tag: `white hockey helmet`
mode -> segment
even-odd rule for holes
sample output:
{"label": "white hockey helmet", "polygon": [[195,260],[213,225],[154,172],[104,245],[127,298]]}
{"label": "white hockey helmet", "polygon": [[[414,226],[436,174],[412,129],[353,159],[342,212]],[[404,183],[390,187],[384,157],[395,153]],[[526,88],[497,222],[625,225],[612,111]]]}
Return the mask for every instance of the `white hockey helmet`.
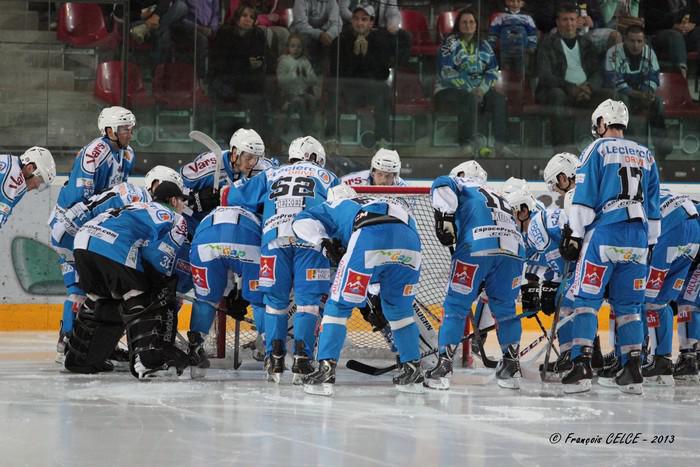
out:
{"label": "white hockey helmet", "polygon": [[345,184],[341,184],[336,186],[329,189],[327,193],[326,202],[331,203],[344,199],[351,199],[357,197],[358,195],[354,189],[350,186]]}
{"label": "white hockey helmet", "polygon": [[554,187],[556,186],[558,174],[562,173],[569,178],[574,178],[579,161],[578,157],[573,154],[566,152],[554,154],[545,167],[543,173],[543,178],[549,191],[555,191]]}
{"label": "white hockey helmet", "polygon": [[20,157],[22,165],[34,164],[35,166],[33,176],[37,176],[42,178],[43,182],[38,189],[40,192],[48,187],[56,177],[56,167],[55,162],[51,153],[48,149],[41,147],[35,146],[26,150]]}
{"label": "white hockey helmet", "polygon": [[325,167],[326,157],[325,150],[320,142],[312,136],[306,136],[297,138],[290,143],[288,151],[289,159],[290,162],[302,160],[313,162],[322,167]]}
{"label": "white hockey helmet", "polygon": [[255,130],[240,128],[234,132],[230,139],[229,145],[230,149],[237,148],[237,154],[244,152],[251,154],[257,157],[263,157],[265,152],[265,148],[263,140]]}
{"label": "white hockey helmet", "polygon": [[623,101],[615,101],[611,99],[606,99],[593,111],[591,118],[591,130],[592,134],[595,138],[599,138],[600,136],[597,132],[598,120],[602,118],[602,122],[606,127],[614,124],[621,125],[626,128],[628,126],[629,118],[628,110]]}
{"label": "white hockey helmet", "polygon": [[487,182],[487,172],[481,167],[479,163],[473,160],[469,160],[458,165],[451,170],[449,175],[458,177],[471,178],[479,181],[483,183]]}
{"label": "white hockey helmet", "polygon": [[383,148],[380,148],[373,157],[371,161],[371,169],[391,173],[398,175],[400,174],[401,166],[401,161],[397,151]]}
{"label": "white hockey helmet", "polygon": [[536,200],[532,194],[529,191],[520,189],[512,192],[505,195],[505,199],[511,207],[513,209],[517,211],[521,210],[523,205],[527,206],[529,211],[533,211],[536,207]]}
{"label": "white hockey helmet", "polygon": [[149,170],[145,176],[144,181],[146,189],[150,191],[154,181],[160,181],[158,182],[169,181],[177,185],[180,190],[184,190],[184,184],[181,175],[173,169],[162,165],[158,165]]}
{"label": "white hockey helmet", "polygon": [[506,194],[514,192],[518,190],[524,190],[529,191],[529,187],[526,180],[513,177],[508,178],[502,186],[501,191],[502,193]]}
{"label": "white hockey helmet", "polygon": [[106,135],[106,128],[109,127],[116,131],[118,127],[123,126],[134,127],[136,124],[136,120],[134,114],[128,109],[118,106],[113,106],[102,109],[98,118],[98,128],[103,135]]}

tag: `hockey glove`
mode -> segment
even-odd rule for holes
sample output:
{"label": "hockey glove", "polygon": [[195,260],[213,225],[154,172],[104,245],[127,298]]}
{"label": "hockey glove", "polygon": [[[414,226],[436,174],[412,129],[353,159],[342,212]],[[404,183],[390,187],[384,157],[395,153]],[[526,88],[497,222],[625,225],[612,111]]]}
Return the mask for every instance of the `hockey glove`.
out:
{"label": "hockey glove", "polygon": [[224,300],[224,306],[225,314],[236,320],[243,320],[247,313],[247,309],[249,302],[243,298],[238,287],[234,287]]}
{"label": "hockey glove", "polygon": [[577,261],[579,257],[582,246],[582,239],[577,237],[573,237],[573,233],[568,224],[565,224],[562,233],[559,249],[562,258],[567,261]]}
{"label": "hockey glove", "polygon": [[386,327],[388,323],[382,311],[380,295],[376,295],[368,294],[366,305],[362,308],[359,309],[364,319],[371,325],[373,331],[380,331]]}
{"label": "hockey glove", "polygon": [[436,236],[442,245],[449,246],[454,244],[456,240],[456,231],[455,218],[454,214],[447,214],[437,210],[434,211]]}
{"label": "hockey glove", "polygon": [[187,201],[188,206],[196,213],[208,213],[220,205],[220,194],[219,190],[213,190],[208,187],[201,190],[191,192]]}
{"label": "hockey glove", "polygon": [[544,281],[541,288],[541,304],[543,313],[547,315],[553,315],[556,310],[556,299],[557,293],[560,283],[555,282],[551,281]]}
{"label": "hockey glove", "polygon": [[345,253],[345,249],[341,244],[340,240],[336,239],[332,239],[324,238],[321,243],[321,251],[324,256],[329,259],[332,265],[337,265],[340,261]]}
{"label": "hockey glove", "polygon": [[[539,282],[528,282],[521,286],[521,296],[522,308],[523,312],[532,313],[537,313],[540,308]],[[531,318],[534,314],[530,316]]]}

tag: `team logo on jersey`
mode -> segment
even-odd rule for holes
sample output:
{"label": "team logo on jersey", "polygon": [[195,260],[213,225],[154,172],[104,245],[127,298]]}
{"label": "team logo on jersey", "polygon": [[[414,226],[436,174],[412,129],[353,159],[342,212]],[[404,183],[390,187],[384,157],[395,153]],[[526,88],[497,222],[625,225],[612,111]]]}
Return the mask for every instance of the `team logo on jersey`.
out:
{"label": "team logo on jersey", "polygon": [[464,294],[468,294],[472,292],[474,283],[474,278],[479,266],[477,265],[465,263],[458,260],[456,260],[450,284],[450,287],[457,292]]}
{"label": "team logo on jersey", "polygon": [[412,296],[416,294],[416,291],[418,284],[408,284],[404,286],[403,292],[402,296]]}
{"label": "team logo on jersey", "polygon": [[172,220],[173,218],[172,213],[168,211],[164,210],[158,210],[155,215],[158,220],[162,222],[168,222]]}
{"label": "team logo on jersey", "polygon": [[646,286],[646,291],[645,296],[651,298],[657,297],[663,286],[668,270],[662,270],[652,267],[651,266],[649,273]]}
{"label": "team logo on jersey", "polygon": [[617,262],[633,262],[645,265],[647,253],[647,248],[630,248],[602,245],[600,248],[600,256],[602,261]]}
{"label": "team logo on jersey", "polygon": [[258,290],[259,282],[258,280],[249,280],[249,290],[253,292]]}
{"label": "team logo on jersey", "polygon": [[673,289],[678,291],[682,290],[685,280],[683,279],[677,279],[674,281],[673,288]]}
{"label": "team logo on jersey", "polygon": [[681,307],[678,311],[677,319],[677,323],[686,323],[691,321],[692,319],[692,315],[689,309],[685,307]]}
{"label": "team logo on jersey", "polygon": [[362,303],[365,299],[371,275],[361,273],[357,272],[350,268],[348,268],[348,272],[346,282],[342,292],[343,299],[352,303]]}
{"label": "team logo on jersey", "polygon": [[262,286],[270,287],[274,285],[275,281],[275,270],[276,256],[262,256],[261,254],[260,259],[259,284]]}
{"label": "team logo on jersey", "polygon": [[658,328],[660,325],[659,314],[657,310],[647,310],[646,313],[647,324],[649,328]]}
{"label": "team logo on jersey", "polygon": [[191,265],[192,279],[197,292],[202,295],[209,295],[209,288],[207,274],[207,268]]}
{"label": "team logo on jersey", "polygon": [[189,262],[184,260],[185,259],[177,259],[175,266],[175,269],[181,272],[186,274],[190,274],[191,272],[191,266]]}
{"label": "team logo on jersey", "polygon": [[306,281],[319,281],[330,280],[330,269],[306,269]]}
{"label": "team logo on jersey", "polygon": [[635,291],[640,291],[645,289],[645,279],[642,278],[638,278],[633,280],[633,287]]}
{"label": "team logo on jersey", "polygon": [[590,294],[597,294],[600,292],[607,267],[590,262],[586,260],[584,266],[583,277],[581,283],[581,290]]}
{"label": "team logo on jersey", "polygon": [[513,279],[511,288],[514,289],[520,287],[522,281],[521,280],[521,276],[519,276]]}
{"label": "team logo on jersey", "polygon": [[318,171],[318,176],[321,181],[325,184],[329,184],[331,179],[329,173],[324,170],[320,169]]}

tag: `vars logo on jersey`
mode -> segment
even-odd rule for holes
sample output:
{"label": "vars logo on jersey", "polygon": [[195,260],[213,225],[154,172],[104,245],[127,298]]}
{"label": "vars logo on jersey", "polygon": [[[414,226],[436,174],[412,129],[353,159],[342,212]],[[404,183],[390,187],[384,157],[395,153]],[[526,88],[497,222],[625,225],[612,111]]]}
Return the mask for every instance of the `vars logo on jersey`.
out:
{"label": "vars logo on jersey", "polygon": [[607,267],[590,262],[586,260],[584,264],[583,278],[581,282],[581,290],[590,294],[597,294],[600,292]]}
{"label": "vars logo on jersey", "polygon": [[479,266],[474,264],[465,263],[457,260],[455,264],[454,269],[450,283],[450,287],[457,292],[464,294],[468,294],[474,289],[474,278]]}

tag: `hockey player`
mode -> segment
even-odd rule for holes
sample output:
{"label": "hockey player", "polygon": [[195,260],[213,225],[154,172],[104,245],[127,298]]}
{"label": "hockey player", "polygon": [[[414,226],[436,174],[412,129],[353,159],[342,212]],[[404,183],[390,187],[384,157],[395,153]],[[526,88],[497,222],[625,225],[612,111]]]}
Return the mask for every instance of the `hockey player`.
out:
{"label": "hockey player", "polygon": [[[225,299],[225,309],[227,314],[240,320],[245,317],[248,303],[253,305],[255,323],[259,330],[264,330],[264,316],[265,308],[262,295],[258,289],[259,278],[261,231],[261,220],[257,215],[237,206],[220,206],[202,220],[193,238],[190,256],[191,267],[196,299],[192,314],[188,336],[190,347],[191,376],[195,378],[204,376],[209,363],[202,346],[215,318],[216,308],[223,297],[229,283],[233,283],[233,288]],[[233,274],[238,274],[242,279],[240,287],[229,278]]]}
{"label": "hockey player", "polygon": [[[679,344],[679,355],[673,371],[673,376],[676,381],[698,382],[698,359],[700,355],[700,258],[696,256],[690,269],[677,303],[677,317]],[[696,209],[700,209],[700,205],[696,205]]]}
{"label": "hockey player", "polygon": [[[137,120],[131,111],[122,107],[115,106],[105,108],[99,113],[97,125],[101,135],[82,148],[75,159],[68,180],[60,190],[57,202],[48,221],[51,230],[55,222],[63,222],[65,212],[79,202],[85,202],[92,196],[127,181],[135,162],[134,152],[129,144],[132,138],[132,132]],[[64,284],[69,291],[68,298],[64,301],[63,318],[70,321],[80,305],[80,295],[74,292],[77,282],[73,265],[59,254],[59,266],[62,272]],[[60,355],[63,337],[60,332],[57,350]]]}
{"label": "hockey player", "polygon": [[415,221],[407,204],[401,200],[385,198],[358,198],[352,188],[342,185],[331,190],[328,202],[299,213],[294,220],[293,229],[297,237],[321,249],[331,262],[339,264],[328,301],[325,307],[319,340],[318,369],[304,378],[304,391],[310,394],[332,395],[335,381],[335,370],[346,335],[346,323],[354,307],[362,307],[365,301],[368,286],[371,281],[380,283],[382,308],[391,328],[395,344],[399,352],[401,373],[392,380],[401,392],[424,392],[422,385],[424,379],[420,366],[419,331],[414,319],[412,305],[419,280],[421,260],[421,244]]}
{"label": "hockey player", "polygon": [[292,220],[296,214],[325,202],[328,189],[339,184],[337,177],[324,168],[326,157],[323,146],[313,137],[306,136],[292,141],[289,148],[289,165],[267,170],[240,187],[232,187],[227,196],[227,205],[240,206],[251,212],[263,212],[263,228],[260,264],[260,289],[263,294],[266,307],[265,323],[266,347],[266,370],[270,381],[279,382],[284,369],[284,357],[286,352],[287,320],[290,293],[293,287],[297,310],[294,316],[294,362],[292,367],[293,381],[297,384],[301,383],[301,376],[313,371],[309,358],[312,354],[316,340],[315,333],[322,296],[328,292],[330,279],[330,264],[318,247],[296,239],[292,230]]}
{"label": "hockey player", "polygon": [[176,253],[185,240],[187,233],[185,220],[178,214],[185,208],[184,195],[176,184],[164,180],[155,190],[152,203],[137,203],[103,213],[81,227],[76,236],[74,253],[80,286],[88,296],[75,321],[65,360],[65,366],[70,372],[93,373],[112,370],[104,362],[119,340],[125,324],[130,355],[130,368],[133,375],[140,379],[174,369],[179,374],[187,365],[187,355],[173,346],[177,328],[175,290],[176,280],[172,277]]}
{"label": "hockey player", "polygon": [[72,330],[74,318],[85,299],[85,293],[79,288],[73,253],[75,235],[84,224],[98,215],[110,209],[123,207],[136,202],[150,202],[153,191],[161,181],[170,181],[174,183],[182,190],[184,185],[179,174],[171,168],[159,165],[154,167],[145,175],[143,188],[127,182],[123,182],[107,190],[92,196],[88,200],[78,202],[55,218],[51,225],[51,245],[60,257],[59,261],[62,265],[63,280],[67,290],[68,301],[73,305],[69,308],[64,306],[56,359],[57,363],[63,363],[65,351],[65,340]]}
{"label": "hockey player", "polygon": [[558,193],[563,195],[574,188],[575,184],[575,179],[576,169],[579,162],[579,158],[573,154],[569,153],[557,153],[548,162],[543,172],[543,177],[549,191]]}
{"label": "hockey player", "polygon": [[359,185],[390,186],[405,186],[408,184],[400,177],[401,163],[398,151],[380,148],[371,159],[371,169],[351,173],[346,175],[341,178],[342,183],[353,186]]}
{"label": "hockey player", "polygon": [[647,364],[641,368],[645,383],[653,383],[661,385],[673,385],[673,364],[671,358],[673,334],[673,311],[668,303],[678,299],[692,262],[697,254],[700,241],[700,228],[697,209],[689,196],[676,194],[664,189],[660,193],[661,233],[651,255],[645,293],[645,335],[649,341],[649,348],[654,354],[647,354]]}
{"label": "hockey player", "polygon": [[488,173],[483,169],[479,163],[473,160],[469,160],[454,167],[449,174],[450,177],[455,177],[471,179],[480,183],[481,184],[485,184],[488,180]]}
{"label": "hockey player", "polygon": [[518,389],[521,375],[519,363],[519,345],[521,333],[521,322],[516,319],[507,319],[515,316],[515,303],[520,287],[524,256],[524,246],[522,237],[515,223],[511,208],[501,196],[484,184],[485,172],[477,178],[459,177],[467,174],[468,165],[478,165],[473,161],[469,161],[453,169],[450,176],[441,176],[434,181],[431,188],[432,204],[435,211],[436,238],[445,246],[456,245],[452,258],[451,272],[444,304],[445,314],[439,333],[439,360],[437,366],[426,373],[426,386],[437,389],[449,389],[449,377],[452,372],[452,358],[464,332],[466,315],[483,284],[491,311],[499,325],[497,332],[503,355],[495,373],[500,387]]}
{"label": "hockey player", "polygon": [[597,325],[596,313],[602,302],[605,290],[609,283],[609,300],[615,312],[622,368],[614,378],[618,388],[624,392],[642,394],[641,360],[642,328],[640,312],[643,305],[646,279],[648,249],[656,244],[660,226],[658,170],[652,154],[646,147],[625,139],[624,134],[629,118],[625,103],[608,99],[597,107],[591,116],[592,132],[597,139],[584,150],[575,177],[576,188],[569,217],[569,227],[562,234],[560,253],[566,261],[577,261],[573,289],[575,314],[573,331],[574,343],[571,354],[575,367],[561,379],[566,393],[584,392],[590,390],[592,377],[591,360],[593,342]]}
{"label": "hockey player", "polygon": [[217,162],[214,152],[206,152],[201,154],[193,161],[181,167],[180,172],[184,182],[188,196],[188,206],[194,213],[194,224],[188,219],[190,230],[206,215],[220,204],[219,190],[225,185],[231,185],[237,181],[248,177],[260,158],[264,157],[265,149],[264,142],[255,130],[240,128],[234,132],[229,141],[229,150],[222,152],[222,159],[220,163],[225,176],[220,179],[218,187],[214,187],[214,175]]}
{"label": "hockey player", "polygon": [[36,146],[30,148],[19,157],[8,155],[0,155],[0,200],[0,229],[6,223],[15,207],[28,191],[35,190],[41,191],[49,187],[56,175],[55,163],[49,150]]}

